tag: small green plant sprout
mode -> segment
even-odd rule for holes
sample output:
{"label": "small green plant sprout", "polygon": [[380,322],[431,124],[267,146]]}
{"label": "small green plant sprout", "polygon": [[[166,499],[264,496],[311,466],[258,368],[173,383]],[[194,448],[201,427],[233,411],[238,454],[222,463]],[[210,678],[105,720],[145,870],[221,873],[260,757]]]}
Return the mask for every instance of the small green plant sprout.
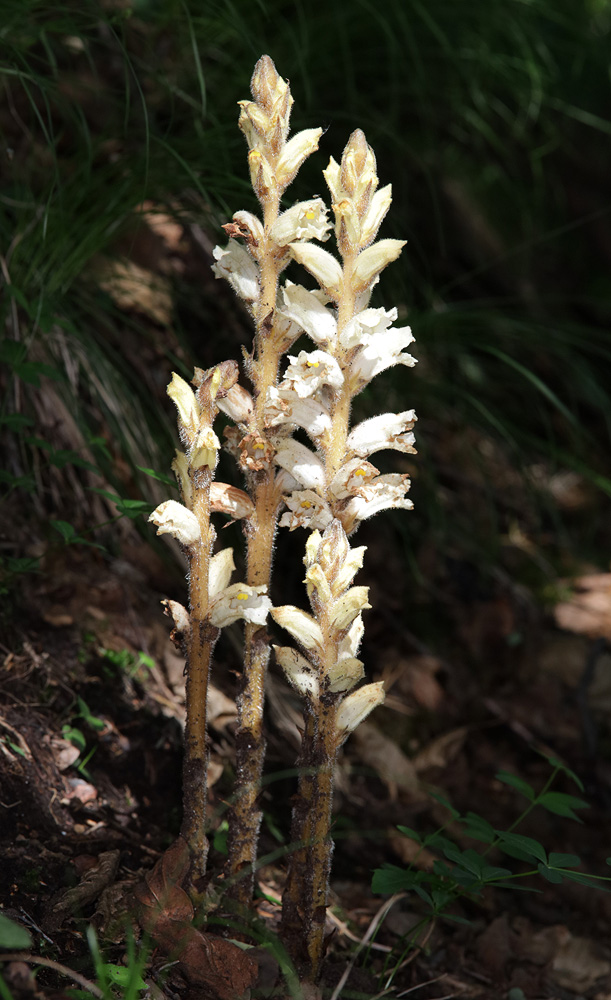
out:
{"label": "small green plant sprout", "polygon": [[[438,918],[460,923],[470,922],[453,910],[454,904],[461,898],[479,898],[487,887],[532,891],[532,887],[519,884],[521,880],[539,875],[552,884],[560,884],[565,880],[606,891],[611,891],[611,878],[586,874],[575,870],[582,865],[580,858],[572,854],[549,852],[537,839],[514,832],[537,806],[557,815],[581,822],[575,810],[587,808],[589,804],[577,796],[550,790],[559,773],[563,772],[583,790],[583,785],[577,776],[556,758],[547,758],[553,769],[539,794],[527,781],[507,771],[500,771],[495,777],[525,797],[528,804],[507,831],[494,829],[486,819],[471,811],[462,816],[441,793],[430,793],[448,812],[448,822],[430,834],[422,836],[412,828],[398,826],[400,832],[420,848],[408,868],[387,864],[373,873],[372,890],[377,893],[390,894],[416,893],[424,905],[422,914],[402,943],[402,951],[394,968],[385,982],[385,988],[389,988],[408,951],[415,947],[424,929]],[[445,835],[449,823],[460,824],[466,837],[486,845],[481,851],[471,848],[463,849]],[[492,851],[525,863],[527,869],[517,872],[488,859]],[[417,867],[418,857],[424,850],[438,855],[430,871]],[[384,974],[389,972],[388,962]]]}

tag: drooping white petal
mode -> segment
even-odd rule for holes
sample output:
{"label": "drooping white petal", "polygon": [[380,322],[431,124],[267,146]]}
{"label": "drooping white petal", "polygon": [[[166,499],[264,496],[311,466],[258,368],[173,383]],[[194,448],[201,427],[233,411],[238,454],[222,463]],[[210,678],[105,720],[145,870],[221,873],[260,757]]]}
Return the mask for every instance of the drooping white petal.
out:
{"label": "drooping white petal", "polygon": [[334,341],[337,329],[336,319],[331,309],[322,302],[317,294],[287,280],[281,292],[281,305],[282,313],[309,335],[314,342],[322,346]]}
{"label": "drooping white petal", "polygon": [[286,370],[283,382],[292,387],[300,398],[305,398],[314,394],[325,385],[329,385],[336,389],[342,386],[344,379],[341,370],[336,360],[329,354],[321,350],[316,350],[311,352],[301,351],[298,356],[289,356],[290,363]]}
{"label": "drooping white petal", "polygon": [[359,254],[353,276],[353,291],[361,291],[368,287],[371,283],[387,265],[398,258],[406,241],[393,239],[385,239],[376,242]]}
{"label": "drooping white petal", "polygon": [[271,614],[277,624],[289,631],[299,644],[305,648],[321,652],[323,645],[323,636],[320,627],[313,617],[295,606],[287,605],[271,609]]}
{"label": "drooping white petal", "polygon": [[356,379],[363,386],[380,373],[388,368],[397,364],[401,364],[412,367],[417,363],[415,358],[407,353],[401,353],[401,349],[414,341],[410,328],[395,328],[379,333],[371,335],[355,356],[351,368],[351,377]]}
{"label": "drooping white petal", "polygon": [[218,246],[213,249],[213,255],[217,263],[211,267],[217,278],[225,278],[231,285],[238,296],[251,306],[258,301],[259,293],[259,268],[249,253],[247,249],[235,240],[230,240],[226,250]]}
{"label": "drooping white petal", "polygon": [[341,630],[349,626],[355,618],[362,610],[372,608],[367,600],[369,588],[361,586],[351,588],[334,602],[331,612],[331,621],[334,627]]}
{"label": "drooping white petal", "polygon": [[274,645],[273,647],[276,659],[282,668],[289,682],[300,694],[317,698],[319,691],[318,679],[311,663],[301,654],[296,650],[290,647],[282,647]]}
{"label": "drooping white petal", "polygon": [[210,558],[209,571],[209,596],[212,598],[228,587],[232,572],[235,568],[233,556],[233,549],[230,547],[221,550]]}
{"label": "drooping white petal", "polygon": [[291,183],[302,164],[310,154],[318,149],[318,141],[322,133],[322,128],[311,128],[297,133],[286,143],[276,166],[275,174],[279,187],[284,188]]}
{"label": "drooping white petal", "polygon": [[224,627],[240,619],[259,625],[264,625],[268,614],[271,609],[271,601],[266,595],[266,585],[253,587],[243,583],[236,583],[222,590],[211,602],[209,617],[212,624],[219,628]]}
{"label": "drooping white petal", "polygon": [[316,198],[308,201],[300,202],[284,212],[279,216],[271,228],[270,235],[271,240],[279,246],[283,247],[293,242],[314,239],[325,241],[329,238],[329,232],[331,225],[327,218],[327,208],[322,199]]}
{"label": "drooping white petal", "polygon": [[292,439],[281,443],[275,457],[276,463],[286,470],[306,489],[323,489],[325,480],[325,471],[323,463],[320,458],[304,445]]}
{"label": "drooping white petal", "polygon": [[394,307],[389,310],[382,308],[367,308],[359,312],[348,322],[339,335],[339,341],[344,348],[349,349],[368,342],[370,335],[386,331],[397,318],[397,311]]}
{"label": "drooping white petal", "polygon": [[285,502],[289,510],[284,513],[279,522],[281,527],[288,527],[291,531],[299,527],[304,527],[310,529],[324,529],[331,523],[333,516],[328,505],[318,494],[310,490],[294,491],[289,496],[285,497]]}
{"label": "drooping white petal", "polygon": [[309,243],[297,243],[289,245],[292,257],[309,271],[318,282],[323,290],[335,300],[339,297],[342,275],[342,269],[337,259],[317,245]]}
{"label": "drooping white petal", "polygon": [[384,702],[385,695],[383,682],[377,682],[365,686],[351,693],[342,701],[337,710],[336,719],[336,727],[341,742],[369,715],[372,710]]}
{"label": "drooping white petal", "polygon": [[148,520],[157,526],[157,534],[169,534],[186,546],[192,545],[201,539],[201,531],[198,519],[194,513],[178,502],[173,500],[168,500],[159,505],[149,516]]}
{"label": "drooping white petal", "polygon": [[352,453],[364,457],[384,449],[396,450],[411,454],[415,453],[414,443],[415,439],[412,430],[416,417],[414,409],[397,414],[385,413],[361,422],[350,433],[347,440],[347,450]]}
{"label": "drooping white petal", "polygon": [[350,530],[360,522],[383,510],[390,509],[413,509],[413,502],[405,497],[405,493],[409,490],[410,484],[409,476],[405,474],[390,474],[378,477],[370,484],[366,485],[360,493],[352,497],[342,512],[342,520],[350,526]]}

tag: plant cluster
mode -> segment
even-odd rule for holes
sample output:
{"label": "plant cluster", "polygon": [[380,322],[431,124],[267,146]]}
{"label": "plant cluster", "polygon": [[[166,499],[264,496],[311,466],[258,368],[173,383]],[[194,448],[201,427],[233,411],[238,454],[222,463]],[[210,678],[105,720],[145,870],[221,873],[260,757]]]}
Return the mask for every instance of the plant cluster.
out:
{"label": "plant cluster", "polygon": [[[391,186],[379,187],[375,156],[360,129],[351,135],[339,164],[332,157],[324,175],[331,197],[334,226],[322,198],[316,197],[283,210],[281,199],[305,159],[318,148],[322,128],[306,129],[289,138],[291,91],[266,55],[256,65],[251,85],[253,100],[240,102],[239,125],[247,141],[251,183],[262,209],[262,218],[241,210],[225,228],[230,244],[214,249],[216,275],[227,279],[250,313],[255,327],[253,350],[242,362],[253,389],[241,387],[237,362],[228,359],[206,371],[196,369],[191,387],[175,373],[167,391],[177,406],[182,446],[173,463],[183,501],[166,500],[150,516],[159,533],[169,533],[182,544],[189,562],[189,611],[174,601],[165,602],[187,659],[187,712],[183,790],[184,802],[182,836],[189,849],[192,893],[206,870],[206,700],[212,653],[221,628],[241,618],[245,621],[244,669],[238,704],[236,789],[229,817],[227,878],[234,901],[247,906],[252,897],[261,812],[257,806],[265,751],[263,716],[265,676],[271,650],[266,624],[269,613],[298,646],[274,646],[278,663],[303,700],[304,728],[291,840],[299,846],[291,856],[283,902],[282,930],[289,952],[306,979],[315,980],[320,970],[332,846],[330,831],[334,768],[339,748],[351,732],[385,698],[382,683],[359,685],[365,674],[357,655],[363,632],[362,612],[369,607],[367,586],[352,586],[366,551],[348,541],[363,520],[386,508],[411,508],[407,474],[381,474],[369,457],[385,448],[413,454],[415,411],[380,414],[351,427],[351,403],[376,375],[397,364],[412,366],[416,361],[404,350],[413,340],[409,327],[396,327],[397,309],[370,308],[370,296],[382,270],[400,255],[404,241],[375,238],[391,203]],[[291,605],[272,608],[268,594],[277,526],[309,531],[304,560],[309,613]],[[210,515],[220,511],[242,521],[246,543],[246,582],[230,583],[234,562],[231,548],[212,551],[216,535]],[[232,419],[225,442],[246,478],[244,491],[214,479],[221,444],[212,426],[220,410]],[[291,260],[305,268],[319,286],[313,289],[279,278]],[[334,228],[339,259],[321,246]],[[291,349],[304,333],[313,341],[313,349]]]}

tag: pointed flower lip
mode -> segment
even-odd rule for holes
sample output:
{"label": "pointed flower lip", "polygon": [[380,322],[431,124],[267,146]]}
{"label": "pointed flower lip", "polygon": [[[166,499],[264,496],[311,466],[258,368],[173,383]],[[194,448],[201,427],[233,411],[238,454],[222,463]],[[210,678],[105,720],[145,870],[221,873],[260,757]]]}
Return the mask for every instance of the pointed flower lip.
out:
{"label": "pointed flower lip", "polygon": [[219,278],[225,278],[232,287],[238,296],[244,300],[246,304],[252,308],[258,301],[260,292],[259,279],[259,268],[245,247],[240,244],[235,240],[230,240],[228,246],[224,249],[219,246],[214,248],[213,255],[217,263],[212,266],[213,273]]}
{"label": "pointed flower lip", "polygon": [[190,435],[194,435],[199,426],[201,417],[201,410],[195,394],[187,382],[176,373],[172,371],[172,380],[168,385],[166,391],[177,407],[181,423]]}
{"label": "pointed flower lip", "polygon": [[374,240],[385,217],[390,207],[392,200],[392,185],[389,184],[374,193],[369,207],[361,223],[361,248],[365,247]]}
{"label": "pointed flower lip", "polygon": [[273,644],[276,660],[282,668],[289,683],[303,696],[317,699],[319,692],[318,678],[312,664],[301,654],[291,647],[281,647]]}
{"label": "pointed flower lip", "polygon": [[306,489],[323,489],[325,481],[325,470],[321,459],[300,442],[291,439],[281,444],[278,449],[275,459],[276,463],[288,472]]}
{"label": "pointed flower lip", "polygon": [[355,382],[358,388],[362,388],[376,376],[388,368],[398,364],[412,367],[418,362],[411,354],[403,353],[401,349],[414,341],[410,327],[392,328],[383,332],[371,334],[358,352],[353,360],[351,368],[351,381]]}
{"label": "pointed flower lip", "polygon": [[324,642],[321,628],[313,617],[295,606],[288,605],[272,608],[271,614],[276,623],[288,631],[303,648],[321,653],[323,649]]}
{"label": "pointed flower lip", "polygon": [[336,727],[340,741],[343,742],[347,737],[370,713],[373,709],[384,703],[385,695],[383,682],[376,682],[362,687],[351,693],[342,701],[337,710],[336,717]]}
{"label": "pointed flower lip", "polygon": [[354,455],[366,457],[380,450],[390,449],[412,454],[416,453],[414,446],[415,438],[411,431],[417,418],[414,409],[397,414],[385,413],[361,422],[350,433],[347,440],[347,450]]}
{"label": "pointed flower lip", "polygon": [[331,621],[333,626],[340,630],[347,628],[361,611],[372,607],[367,601],[369,588],[362,586],[355,586],[348,590],[334,602],[331,611]]}
{"label": "pointed flower lip", "polygon": [[217,627],[222,628],[240,619],[255,624],[264,625],[271,607],[271,600],[266,596],[267,586],[252,586],[242,583],[236,583],[222,590],[211,602],[209,616],[211,623]]}
{"label": "pointed flower lip", "polygon": [[201,540],[201,531],[198,519],[194,513],[178,502],[173,500],[167,500],[158,506],[151,514],[148,520],[157,526],[157,534],[170,534],[185,546],[193,545]]}
{"label": "pointed flower lip", "polygon": [[278,184],[282,190],[286,188],[293,180],[305,159],[318,149],[318,143],[323,131],[321,128],[310,128],[297,133],[286,143],[277,162],[275,171]]}
{"label": "pointed flower lip", "polygon": [[328,385],[334,388],[340,388],[345,380],[336,360],[329,354],[321,350],[316,350],[311,352],[301,351],[298,356],[289,356],[290,363],[285,372],[283,383],[290,385],[301,399],[313,395],[324,386]]}
{"label": "pointed flower lip", "polygon": [[359,613],[352,623],[346,635],[340,642],[338,647],[339,659],[350,658],[356,657],[364,632],[364,627],[361,613]]}
{"label": "pointed flower lip", "polygon": [[321,198],[315,198],[308,201],[300,202],[281,214],[274,223],[270,232],[270,238],[276,245],[284,247],[293,242],[315,239],[325,242],[329,237],[329,232],[331,225],[327,217],[327,208]]}
{"label": "pointed flower lip", "polygon": [[331,310],[320,300],[321,292],[317,293],[287,280],[282,290],[280,304],[282,313],[306,333],[317,344],[322,347],[335,341],[337,330],[337,321]]}
{"label": "pointed flower lip", "polygon": [[341,267],[337,259],[324,249],[312,243],[294,243],[289,245],[291,256],[309,271],[326,293],[336,302],[339,298],[343,275]]}
{"label": "pointed flower lip", "polygon": [[394,239],[384,239],[373,244],[359,254],[353,276],[353,291],[360,292],[367,288],[387,265],[397,259],[406,243],[406,241]]}
{"label": "pointed flower lip", "polygon": [[328,685],[328,690],[332,693],[337,693],[347,691],[354,687],[364,676],[363,662],[356,658],[345,658],[337,661],[332,667],[327,670],[326,677]]}
{"label": "pointed flower lip", "polygon": [[292,531],[299,527],[324,530],[332,521],[333,515],[328,505],[318,494],[311,490],[292,491],[289,496],[285,497],[285,503],[289,509],[282,516],[279,523],[281,527],[287,527]]}
{"label": "pointed flower lip", "polygon": [[209,574],[208,587],[209,597],[212,598],[228,587],[232,573],[235,568],[233,556],[233,549],[229,547],[224,549],[220,550],[211,557],[209,565]]}

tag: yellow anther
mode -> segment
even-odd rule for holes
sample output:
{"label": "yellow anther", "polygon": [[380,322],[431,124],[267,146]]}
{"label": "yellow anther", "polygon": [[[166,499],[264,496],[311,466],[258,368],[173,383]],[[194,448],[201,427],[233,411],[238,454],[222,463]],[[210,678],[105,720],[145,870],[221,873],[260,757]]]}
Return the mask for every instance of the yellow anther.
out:
{"label": "yellow anther", "polygon": [[307,366],[311,368],[318,368],[320,364],[320,362],[316,361],[315,362],[307,361]]}
{"label": "yellow anther", "polygon": [[242,592],[237,595],[237,599],[240,600],[247,600],[249,596],[247,593]]}
{"label": "yellow anther", "polygon": [[258,442],[253,445],[253,450],[264,450],[265,447],[263,443],[259,442]]}
{"label": "yellow anther", "polygon": [[316,213],[312,210],[311,210],[307,212],[306,213],[306,219],[311,220],[315,218]]}
{"label": "yellow anther", "polygon": [[366,475],[366,471],[363,469],[357,469],[354,474],[357,476],[361,476],[362,477]]}
{"label": "yellow anther", "polygon": [[302,509],[308,509],[312,507],[314,505],[309,501],[302,501],[300,505]]}

